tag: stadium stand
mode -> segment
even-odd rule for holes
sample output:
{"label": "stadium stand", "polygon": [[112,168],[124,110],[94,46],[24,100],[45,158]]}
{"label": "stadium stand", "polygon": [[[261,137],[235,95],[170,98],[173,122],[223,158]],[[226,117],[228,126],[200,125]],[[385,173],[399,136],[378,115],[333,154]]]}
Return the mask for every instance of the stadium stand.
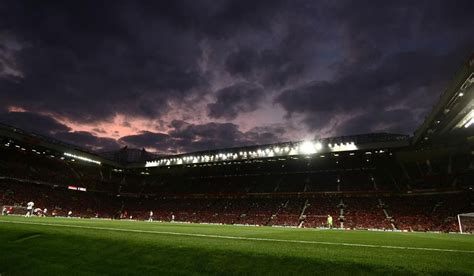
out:
{"label": "stadium stand", "polygon": [[[472,196],[464,190],[468,187],[465,177],[470,179],[472,173],[465,161],[471,162],[468,155],[456,155],[451,164],[433,159],[436,169],[407,163],[398,167],[395,156],[388,152],[372,156],[368,163],[365,152],[358,155],[341,156],[317,160],[298,159],[260,163],[243,166],[227,165],[224,170],[219,166],[204,167],[192,166],[177,168],[164,169],[158,168],[156,173],[142,174],[139,169],[122,170],[108,166],[100,166],[66,158],[54,153],[43,154],[41,150],[33,150],[31,146],[5,141],[0,150],[3,158],[0,164],[0,201],[2,205],[22,206],[32,199],[41,208],[46,208],[58,216],[66,216],[69,210],[73,210],[73,215],[83,217],[147,219],[147,213],[152,209],[156,220],[170,221],[173,215],[177,221],[201,223],[238,224],[303,227],[325,227],[328,214],[336,220],[335,226],[350,229],[367,229],[425,231],[456,231],[456,214],[473,210]],[[71,190],[70,187],[84,187],[86,191]],[[282,166],[290,167],[282,171]],[[449,174],[447,166],[451,167]]]}

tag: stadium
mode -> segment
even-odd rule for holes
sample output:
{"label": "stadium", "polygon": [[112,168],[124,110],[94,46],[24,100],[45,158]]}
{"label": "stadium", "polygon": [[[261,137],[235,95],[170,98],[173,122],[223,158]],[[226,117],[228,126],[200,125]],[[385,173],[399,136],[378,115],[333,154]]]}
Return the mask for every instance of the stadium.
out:
{"label": "stadium", "polygon": [[[471,59],[466,62],[422,124],[412,136],[387,133],[378,133],[215,150],[150,158],[145,151],[132,152],[148,160],[137,162],[124,162],[122,157],[131,153],[127,148],[106,157],[57,140],[5,125],[1,126],[0,200],[3,215],[0,219],[1,245],[0,271],[1,275],[20,274],[64,274],[72,267],[78,273],[235,273],[312,273],[315,269],[324,273],[391,273],[468,274],[473,272],[474,240],[471,235],[474,225],[474,165],[473,161],[474,79],[474,63]],[[24,255],[35,259],[25,267],[21,259]],[[26,207],[31,200],[35,207]],[[24,217],[28,211],[32,217]]]}
{"label": "stadium", "polygon": [[102,1],[14,0],[0,3],[0,276],[34,275],[474,275],[474,0],[387,1],[379,0],[242,0]]}

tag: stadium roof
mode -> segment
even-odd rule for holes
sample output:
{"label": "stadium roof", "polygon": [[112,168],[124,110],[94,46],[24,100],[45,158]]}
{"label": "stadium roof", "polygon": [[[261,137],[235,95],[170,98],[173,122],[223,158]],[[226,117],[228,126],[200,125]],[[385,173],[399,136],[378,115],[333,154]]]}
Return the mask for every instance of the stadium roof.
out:
{"label": "stadium roof", "polygon": [[70,144],[64,143],[58,140],[28,132],[9,126],[0,124],[0,136],[10,139],[14,139],[18,143],[32,145],[34,150],[34,147],[50,149],[58,154],[63,158],[76,159],[98,164],[106,164],[115,167],[122,168],[126,167],[135,168],[146,166],[147,167],[152,167],[201,163],[219,162],[237,160],[258,159],[262,159],[274,157],[285,157],[303,155],[310,155],[332,153],[347,151],[386,149],[404,147],[410,145],[410,137],[406,135],[386,133],[376,133],[360,135],[334,137],[308,141],[297,141],[263,145],[256,145],[234,148],[220,149],[166,156],[155,158],[146,162],[139,162],[123,164],[111,159],[110,155],[105,157]]}
{"label": "stadium roof", "polygon": [[267,158],[295,156],[334,153],[346,151],[375,150],[404,147],[410,145],[410,137],[407,135],[384,133],[374,133],[359,135],[334,137],[315,140],[290,142],[234,148],[213,150],[190,153],[160,157],[146,162],[146,167],[153,167],[190,164],[231,161],[238,160],[261,159]]}
{"label": "stadium roof", "polygon": [[24,131],[24,130],[3,124],[0,124],[0,137],[3,137],[7,139],[12,139],[19,143],[31,145],[38,148],[45,148],[61,154],[67,156],[69,153],[69,157],[74,156],[78,159],[82,159],[77,157],[94,161],[93,163],[104,163],[116,167],[120,167],[120,164],[112,160],[103,157],[97,154],[87,150],[75,145],[70,144],[42,135],[30,132]]}
{"label": "stadium roof", "polygon": [[467,62],[463,66],[449,86],[441,96],[438,102],[433,108],[426,118],[424,122],[416,131],[413,138],[414,144],[430,144],[443,143],[456,144],[472,140],[474,136],[474,57],[474,53]]}

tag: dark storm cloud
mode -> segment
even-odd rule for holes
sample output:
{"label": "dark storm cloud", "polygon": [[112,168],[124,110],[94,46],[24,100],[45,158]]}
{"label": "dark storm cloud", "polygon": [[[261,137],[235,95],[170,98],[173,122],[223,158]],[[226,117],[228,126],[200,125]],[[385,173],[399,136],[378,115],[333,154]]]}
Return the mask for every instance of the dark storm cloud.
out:
{"label": "dark storm cloud", "polygon": [[414,120],[416,116],[411,109],[406,108],[404,109],[399,109],[384,111],[376,111],[377,116],[374,116],[372,112],[369,112],[358,115],[351,119],[339,125],[339,130],[341,134],[360,134],[374,132],[404,133],[409,133],[419,125],[419,120]]}
{"label": "dark storm cloud", "polygon": [[[233,75],[254,81],[261,77],[260,81],[268,86],[280,86],[286,84],[288,80],[304,71],[305,64],[302,60],[294,59],[296,58],[291,56],[292,51],[297,49],[265,49],[260,51],[244,47],[229,55],[226,61],[226,70]],[[283,41],[283,45],[289,46],[284,43],[287,41]]]}
{"label": "dark storm cloud", "polygon": [[148,132],[143,132],[140,134],[121,137],[120,142],[134,147],[143,148],[149,148],[159,152],[169,153],[172,152],[192,152],[210,149],[234,147],[248,145],[272,143],[278,141],[279,135],[283,135],[285,131],[282,127],[274,128],[269,127],[263,128],[258,128],[245,132],[240,131],[237,125],[230,123],[191,124],[183,121],[173,121],[170,126],[174,128],[169,134]]}
{"label": "dark storm cloud", "polygon": [[321,9],[308,2],[301,2],[289,6],[283,5],[289,9],[281,9],[276,16],[269,19],[273,24],[271,34],[266,36],[261,34],[243,40],[236,41],[236,49],[228,54],[225,60],[225,70],[235,77],[245,79],[251,82],[259,83],[268,90],[277,89],[305,77],[317,67],[333,59],[333,57],[324,57],[324,61],[315,59],[315,53],[322,51],[331,43],[331,33],[323,27],[326,16],[321,13]]}
{"label": "dark storm cloud", "polygon": [[0,94],[0,101],[12,105],[20,105],[32,111],[45,111],[67,117],[73,121],[86,122],[109,119],[119,111],[126,114],[153,118],[166,113],[169,109],[169,101],[181,102],[197,92],[206,93],[207,80],[199,71],[198,62],[201,55],[200,40],[207,38],[227,38],[242,30],[253,31],[258,28],[268,29],[271,20],[285,1],[260,1],[251,5],[243,1],[201,1],[182,1],[139,3],[120,1],[112,3],[99,3],[95,1],[68,2],[58,1],[39,2],[31,1],[15,1],[2,4],[0,11],[2,18],[0,30],[11,34],[8,39],[24,46],[22,50],[14,53],[16,61],[24,76],[19,82],[4,78],[0,80],[0,89],[6,93]]}
{"label": "dark storm cloud", "polygon": [[258,29],[269,30],[273,19],[280,15],[281,11],[299,1],[275,0],[245,1],[225,0],[220,1],[208,0],[197,1],[189,0],[181,1],[156,1],[146,7],[144,16],[160,17],[183,30],[192,29],[196,31],[198,35],[206,38],[229,39],[238,32],[252,32]]}
{"label": "dark storm cloud", "polygon": [[70,128],[60,123],[54,119],[48,116],[33,113],[29,112],[7,112],[3,113],[0,113],[0,122],[9,125],[28,131],[34,132],[39,134],[48,135],[53,135],[54,133],[68,131],[70,130]]}
{"label": "dark storm cloud", "polygon": [[170,137],[169,135],[162,133],[155,133],[147,131],[144,131],[140,133],[141,134],[125,136],[119,139],[119,141],[126,144],[131,146],[140,148],[149,147],[156,148],[166,144],[169,143]]}
{"label": "dark storm cloud", "polygon": [[94,151],[98,152],[118,150],[120,148],[120,144],[114,139],[97,137],[90,133],[85,131],[76,131],[74,132],[59,132],[54,135],[55,138],[78,146],[84,148]]}
{"label": "dark storm cloud", "polygon": [[388,131],[410,133],[420,124],[426,114],[447,86],[453,75],[465,59],[474,48],[474,41],[472,34],[473,18],[465,8],[474,8],[473,1],[462,1],[457,5],[450,5],[447,1],[393,2],[362,3],[358,1],[334,7],[333,11],[341,20],[340,24],[344,40],[343,44],[347,52],[343,62],[335,64],[335,77],[327,81],[310,81],[285,91],[275,99],[287,111],[289,116],[296,114],[302,115],[305,123],[310,129],[328,131],[333,134],[352,134],[377,131]]}
{"label": "dark storm cloud", "polygon": [[225,147],[231,147],[244,140],[244,134],[239,130],[237,125],[230,123],[211,123],[196,125],[197,124],[181,123],[179,127],[169,132],[170,136],[173,137],[177,147],[186,150],[202,150],[210,148]]}
{"label": "dark storm cloud", "polygon": [[16,60],[24,78],[14,83],[9,79],[0,79],[0,101],[15,105],[21,105],[29,110],[46,111],[64,116],[77,121],[91,121],[110,118],[119,111],[128,114],[149,117],[159,116],[167,111],[169,101],[186,99],[196,89],[204,86],[206,82],[198,72],[197,61],[200,56],[200,49],[192,33],[181,30],[165,21],[155,20],[151,15],[142,17],[145,8],[132,5],[104,5],[94,2],[69,3],[61,2],[15,2],[9,2],[8,13],[2,18],[1,29],[9,31],[15,39],[24,44],[24,49],[15,54]]}
{"label": "dark storm cloud", "polygon": [[287,131],[286,127],[279,125],[275,125],[277,126],[272,126],[256,127],[246,132],[245,133],[246,139],[251,142],[244,144],[247,145],[256,144],[269,144],[278,142],[282,142],[282,137],[284,137]]}
{"label": "dark storm cloud", "polygon": [[262,88],[249,83],[239,83],[234,85],[227,87],[217,91],[216,102],[208,104],[208,115],[213,118],[217,118],[232,119],[236,118],[239,113],[242,113],[254,111],[259,107],[259,102],[263,99],[264,93]]}
{"label": "dark storm cloud", "polygon": [[304,115],[306,124],[313,129],[318,129],[328,125],[331,118],[338,115],[345,114],[351,117],[346,123],[336,124],[332,126],[339,134],[351,134],[375,131],[401,131],[405,133],[412,131],[420,122],[422,118],[416,118],[417,109],[427,110],[432,106],[450,78],[450,73],[461,64],[462,58],[451,55],[441,56],[424,52],[407,52],[405,53],[398,53],[384,59],[379,65],[372,68],[365,68],[356,66],[334,81],[316,82],[285,91],[276,99],[290,114],[299,113]]}
{"label": "dark storm cloud", "polygon": [[98,151],[109,150],[115,150],[119,148],[119,145],[115,139],[97,137],[90,133],[82,131],[73,133],[69,127],[48,116],[29,112],[6,112],[4,113],[0,113],[0,122],[31,132],[48,136],[65,142],[70,143],[82,148]]}
{"label": "dark storm cloud", "polygon": [[[288,121],[282,120],[283,129],[298,124],[299,133],[324,131],[330,135],[378,131],[412,132],[444,89],[463,59],[473,50],[474,2],[469,0],[449,1],[428,0],[416,1],[339,1],[279,0],[273,1],[213,0],[189,1],[122,1],[4,1],[0,3],[0,103],[1,121],[59,137],[99,148],[114,147],[121,143],[171,152],[277,141],[282,135],[279,127],[268,127],[286,113]],[[132,121],[121,123],[120,131],[110,126],[118,114],[143,126],[162,124],[140,132]],[[261,117],[244,125],[251,131],[243,131],[237,123],[239,113],[253,112]],[[77,129],[89,129],[94,133],[114,137],[120,133],[134,133],[114,142]],[[18,107],[29,112],[22,115],[8,113],[11,107]],[[60,118],[72,123],[66,127],[53,118]],[[167,124],[172,128],[168,133],[159,133],[158,129],[166,129]],[[270,106],[265,99],[273,100],[279,107]],[[235,122],[226,124],[216,123],[215,119]],[[95,123],[106,128],[94,130]],[[215,87],[227,87],[215,93]],[[193,118],[193,123],[184,122]]]}
{"label": "dark storm cloud", "polygon": [[[277,99],[289,112],[302,111],[321,111],[344,110],[365,109],[366,105],[375,107],[386,106],[397,103],[415,90],[429,85],[441,78],[445,80],[444,74],[449,73],[447,69],[445,63],[450,58],[417,52],[408,52],[406,53],[398,53],[387,58],[377,67],[364,70],[353,68],[354,70],[333,81],[314,82],[295,89],[284,91]],[[452,69],[452,65],[447,67]]]}

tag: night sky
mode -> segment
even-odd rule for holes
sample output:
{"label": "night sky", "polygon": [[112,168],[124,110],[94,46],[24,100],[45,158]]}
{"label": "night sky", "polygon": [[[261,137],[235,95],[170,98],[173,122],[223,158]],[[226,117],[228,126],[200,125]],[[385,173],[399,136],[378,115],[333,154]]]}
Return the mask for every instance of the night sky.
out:
{"label": "night sky", "polygon": [[0,122],[43,134],[97,151],[115,150],[126,145],[162,153],[172,153],[372,132],[386,132],[412,134],[474,48],[474,1],[436,1],[432,0],[406,1],[314,1],[200,0],[178,1],[0,1]]}

